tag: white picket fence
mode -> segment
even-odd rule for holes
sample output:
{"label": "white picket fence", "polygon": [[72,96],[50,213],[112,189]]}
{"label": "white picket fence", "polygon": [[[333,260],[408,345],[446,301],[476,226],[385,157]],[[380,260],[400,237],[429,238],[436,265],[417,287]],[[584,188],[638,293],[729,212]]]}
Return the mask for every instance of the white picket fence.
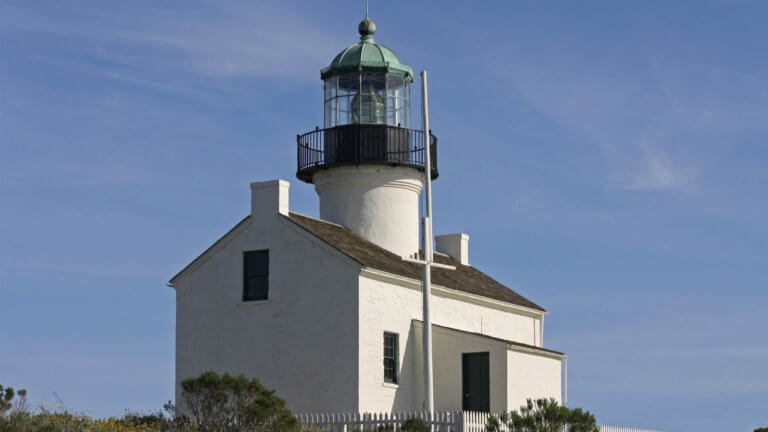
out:
{"label": "white picket fence", "polygon": [[[413,418],[422,420],[431,427],[434,432],[485,432],[488,419],[491,414],[483,412],[458,411],[460,412],[432,412],[367,413],[311,414],[296,414],[297,419],[303,424],[327,432],[377,431],[381,428],[387,431],[399,431],[403,422]],[[600,426],[601,432],[660,432],[653,430],[611,426]],[[509,432],[507,426],[502,424],[499,428],[501,432]]]}
{"label": "white picket fence", "polygon": [[425,412],[402,412],[398,413],[366,413],[362,414],[354,413],[330,414],[296,414],[297,419],[305,425],[328,432],[376,431],[380,428],[390,428],[394,431],[399,431],[402,423],[412,418],[416,418],[422,420],[436,432],[475,432],[475,430],[484,432],[484,429],[462,429],[460,425],[464,424],[464,419],[468,413],[460,412],[437,412],[433,413]]}
{"label": "white picket fence", "polygon": [[660,432],[657,430],[647,429],[627,427],[614,426],[600,425],[600,432]]}

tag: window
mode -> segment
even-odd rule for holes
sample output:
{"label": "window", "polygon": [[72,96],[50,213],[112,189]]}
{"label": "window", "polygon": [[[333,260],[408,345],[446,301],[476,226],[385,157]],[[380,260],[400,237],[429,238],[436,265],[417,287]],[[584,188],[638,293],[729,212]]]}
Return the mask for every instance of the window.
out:
{"label": "window", "polygon": [[269,250],[262,250],[260,251],[248,251],[244,253],[243,276],[244,274],[243,291],[243,301],[268,300],[269,259]]}
{"label": "window", "polygon": [[385,332],[384,335],[383,354],[384,376],[384,382],[397,384],[398,380],[398,370],[399,348],[398,334]]}

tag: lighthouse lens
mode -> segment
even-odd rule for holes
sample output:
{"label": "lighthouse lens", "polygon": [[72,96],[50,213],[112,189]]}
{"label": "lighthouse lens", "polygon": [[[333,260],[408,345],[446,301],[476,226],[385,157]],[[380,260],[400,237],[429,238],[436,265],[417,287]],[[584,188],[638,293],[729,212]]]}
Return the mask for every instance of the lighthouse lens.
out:
{"label": "lighthouse lens", "polygon": [[386,104],[385,106],[386,75],[381,73],[362,73],[360,76],[360,92],[352,98],[352,111],[353,123],[374,124],[386,124]]}

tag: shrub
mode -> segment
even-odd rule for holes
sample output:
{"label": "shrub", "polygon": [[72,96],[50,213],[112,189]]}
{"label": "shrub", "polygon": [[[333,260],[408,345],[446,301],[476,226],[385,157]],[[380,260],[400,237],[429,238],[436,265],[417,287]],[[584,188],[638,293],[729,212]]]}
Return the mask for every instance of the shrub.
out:
{"label": "shrub", "polygon": [[430,432],[430,428],[422,419],[412,418],[405,421],[401,426],[401,431],[406,432]]}
{"label": "shrub", "polygon": [[18,395],[17,402],[17,410],[23,411],[26,399],[26,390],[21,389],[17,392],[11,387],[4,387],[0,384],[0,415],[4,415],[6,412],[10,411],[13,407],[13,401],[17,394]]}
{"label": "shrub", "polygon": [[286,409],[284,401],[274,395],[274,391],[267,389],[256,379],[249,379],[242,375],[234,376],[226,373],[223,376],[209,370],[197,377],[183,380],[181,384],[182,391],[183,413],[171,407],[172,413],[184,418],[188,413],[193,427],[202,432],[289,432],[300,431],[301,427],[291,412]]}
{"label": "shrub", "polygon": [[599,432],[595,417],[587,411],[578,408],[572,409],[561,406],[553,398],[532,400],[528,399],[526,405],[520,408],[520,412],[514,411],[503,414],[499,417],[491,416],[486,426],[487,432],[497,432],[501,430],[501,424],[506,424],[511,432]]}

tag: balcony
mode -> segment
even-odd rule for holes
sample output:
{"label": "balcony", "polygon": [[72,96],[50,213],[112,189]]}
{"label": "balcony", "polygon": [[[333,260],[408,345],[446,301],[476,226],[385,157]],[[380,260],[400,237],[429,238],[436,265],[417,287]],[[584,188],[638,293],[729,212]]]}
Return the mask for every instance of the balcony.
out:
{"label": "balcony", "polygon": [[[372,164],[413,167],[422,171],[425,169],[425,140],[423,131],[404,128],[382,124],[352,124],[323,129],[319,129],[297,136],[297,178],[311,184],[313,175],[318,170],[344,165],[355,165]],[[430,132],[431,174],[432,179],[438,178],[437,159],[437,138]]]}

